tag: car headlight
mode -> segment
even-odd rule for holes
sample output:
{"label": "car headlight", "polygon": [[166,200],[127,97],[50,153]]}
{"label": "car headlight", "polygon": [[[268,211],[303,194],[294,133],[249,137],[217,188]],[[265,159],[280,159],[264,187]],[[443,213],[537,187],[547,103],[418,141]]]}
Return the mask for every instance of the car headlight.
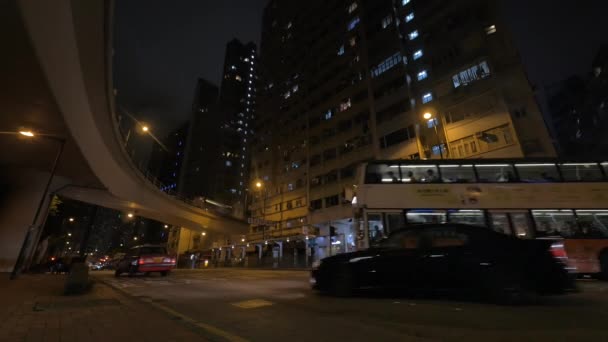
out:
{"label": "car headlight", "polygon": [[319,268],[322,262],[321,260],[317,260],[312,263],[312,268]]}

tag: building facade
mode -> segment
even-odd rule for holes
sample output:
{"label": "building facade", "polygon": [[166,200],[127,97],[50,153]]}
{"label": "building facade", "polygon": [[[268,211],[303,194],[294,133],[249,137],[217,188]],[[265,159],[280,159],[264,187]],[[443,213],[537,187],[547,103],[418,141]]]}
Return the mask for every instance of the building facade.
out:
{"label": "building facade", "polygon": [[312,260],[353,249],[355,244],[351,205],[345,201],[344,190],[352,187],[355,167],[362,162],[376,159],[491,158],[555,156],[552,143],[517,54],[511,43],[506,27],[499,19],[498,7],[494,1],[468,0],[458,2],[406,0],[309,1],[296,3],[283,0],[274,0],[265,8],[260,55],[260,80],[251,170],[253,183],[252,225],[248,240],[252,242],[288,242],[295,253],[313,253]]}
{"label": "building facade", "polygon": [[235,39],[227,43],[225,56],[223,78],[220,90],[219,109],[222,116],[222,122],[220,127],[221,137],[220,162],[217,182],[216,197],[219,201],[229,204],[234,208],[236,217],[244,217],[246,208],[246,201],[248,192],[250,155],[249,145],[253,134],[253,120],[255,116],[257,59],[256,45],[252,42],[244,44]]}
{"label": "building facade", "polygon": [[205,197],[214,198],[215,192],[214,185],[216,181],[218,157],[216,152],[219,148],[220,133],[219,128],[221,120],[217,104],[219,93],[218,87],[206,80],[198,79],[192,107],[192,115],[186,141],[186,147],[184,152],[185,164],[181,171],[178,188],[180,193],[187,198]]}
{"label": "building facade", "polygon": [[152,172],[162,184],[161,191],[170,192],[177,192],[179,181],[184,164],[184,159],[190,124],[189,122],[185,122],[175,130],[168,134],[164,140],[164,145],[155,144],[151,155],[149,167]]}

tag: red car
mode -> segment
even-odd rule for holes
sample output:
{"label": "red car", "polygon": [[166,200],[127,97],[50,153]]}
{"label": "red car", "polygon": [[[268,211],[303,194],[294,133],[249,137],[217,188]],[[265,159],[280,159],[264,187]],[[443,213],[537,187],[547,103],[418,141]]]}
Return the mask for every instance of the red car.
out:
{"label": "red car", "polygon": [[174,267],[175,269],[176,261],[175,257],[168,255],[165,247],[158,245],[142,245],[131,248],[121,260],[117,264],[115,272],[115,276],[119,276],[123,273],[128,273],[130,277],[138,273],[144,273],[147,275],[151,272],[160,272],[161,276],[167,276]]}

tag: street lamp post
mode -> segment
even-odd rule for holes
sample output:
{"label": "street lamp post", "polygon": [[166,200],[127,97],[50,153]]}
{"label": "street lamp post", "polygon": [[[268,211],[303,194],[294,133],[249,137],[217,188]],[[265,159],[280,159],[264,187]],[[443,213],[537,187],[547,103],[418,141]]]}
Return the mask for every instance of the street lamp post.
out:
{"label": "street lamp post", "polygon": [[438,124],[437,118],[433,116],[430,112],[426,112],[423,116],[423,118],[429,122],[433,121],[433,125],[436,137],[439,144],[440,158],[444,160],[443,151],[443,144],[442,139],[441,139],[437,128]]}
{"label": "street lamp post", "polygon": [[262,198],[262,203],[261,214],[262,218],[263,240],[267,239],[266,238],[266,234],[265,233],[266,229],[265,216],[265,204],[266,190],[263,186],[262,182],[261,181],[257,181],[255,185],[256,187],[260,192],[260,194]]}
{"label": "street lamp post", "polygon": [[16,262],[11,273],[10,278],[11,280],[16,279],[21,270],[22,265],[24,261],[26,251],[29,246],[33,234],[41,211],[47,196],[59,163],[59,161],[63,152],[66,140],[62,138],[50,135],[38,135],[28,130],[24,130],[17,132],[0,132],[3,134],[10,134],[14,135],[19,134],[29,138],[33,138],[38,136],[58,142],[59,146],[52,166],[50,175],[40,200],[36,211],[32,220],[32,224],[29,226],[25,236]]}

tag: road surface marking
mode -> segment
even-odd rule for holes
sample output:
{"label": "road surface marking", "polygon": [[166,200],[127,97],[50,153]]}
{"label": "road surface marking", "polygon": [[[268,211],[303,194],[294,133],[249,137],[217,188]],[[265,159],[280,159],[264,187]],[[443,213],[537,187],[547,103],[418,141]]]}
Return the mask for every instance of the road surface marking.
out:
{"label": "road surface marking", "polygon": [[251,299],[253,300],[241,301],[243,302],[232,303],[233,306],[239,307],[245,309],[250,309],[273,305],[273,303],[265,300],[259,299]]}
{"label": "road surface marking", "polygon": [[186,322],[194,325],[202,329],[207,331],[212,334],[219,336],[229,341],[234,342],[249,342],[249,340],[243,338],[208,324],[203,323],[195,320],[168,307],[162,304],[153,301],[149,299],[141,299],[149,304],[154,306],[159,309],[169,314],[177,317]]}

